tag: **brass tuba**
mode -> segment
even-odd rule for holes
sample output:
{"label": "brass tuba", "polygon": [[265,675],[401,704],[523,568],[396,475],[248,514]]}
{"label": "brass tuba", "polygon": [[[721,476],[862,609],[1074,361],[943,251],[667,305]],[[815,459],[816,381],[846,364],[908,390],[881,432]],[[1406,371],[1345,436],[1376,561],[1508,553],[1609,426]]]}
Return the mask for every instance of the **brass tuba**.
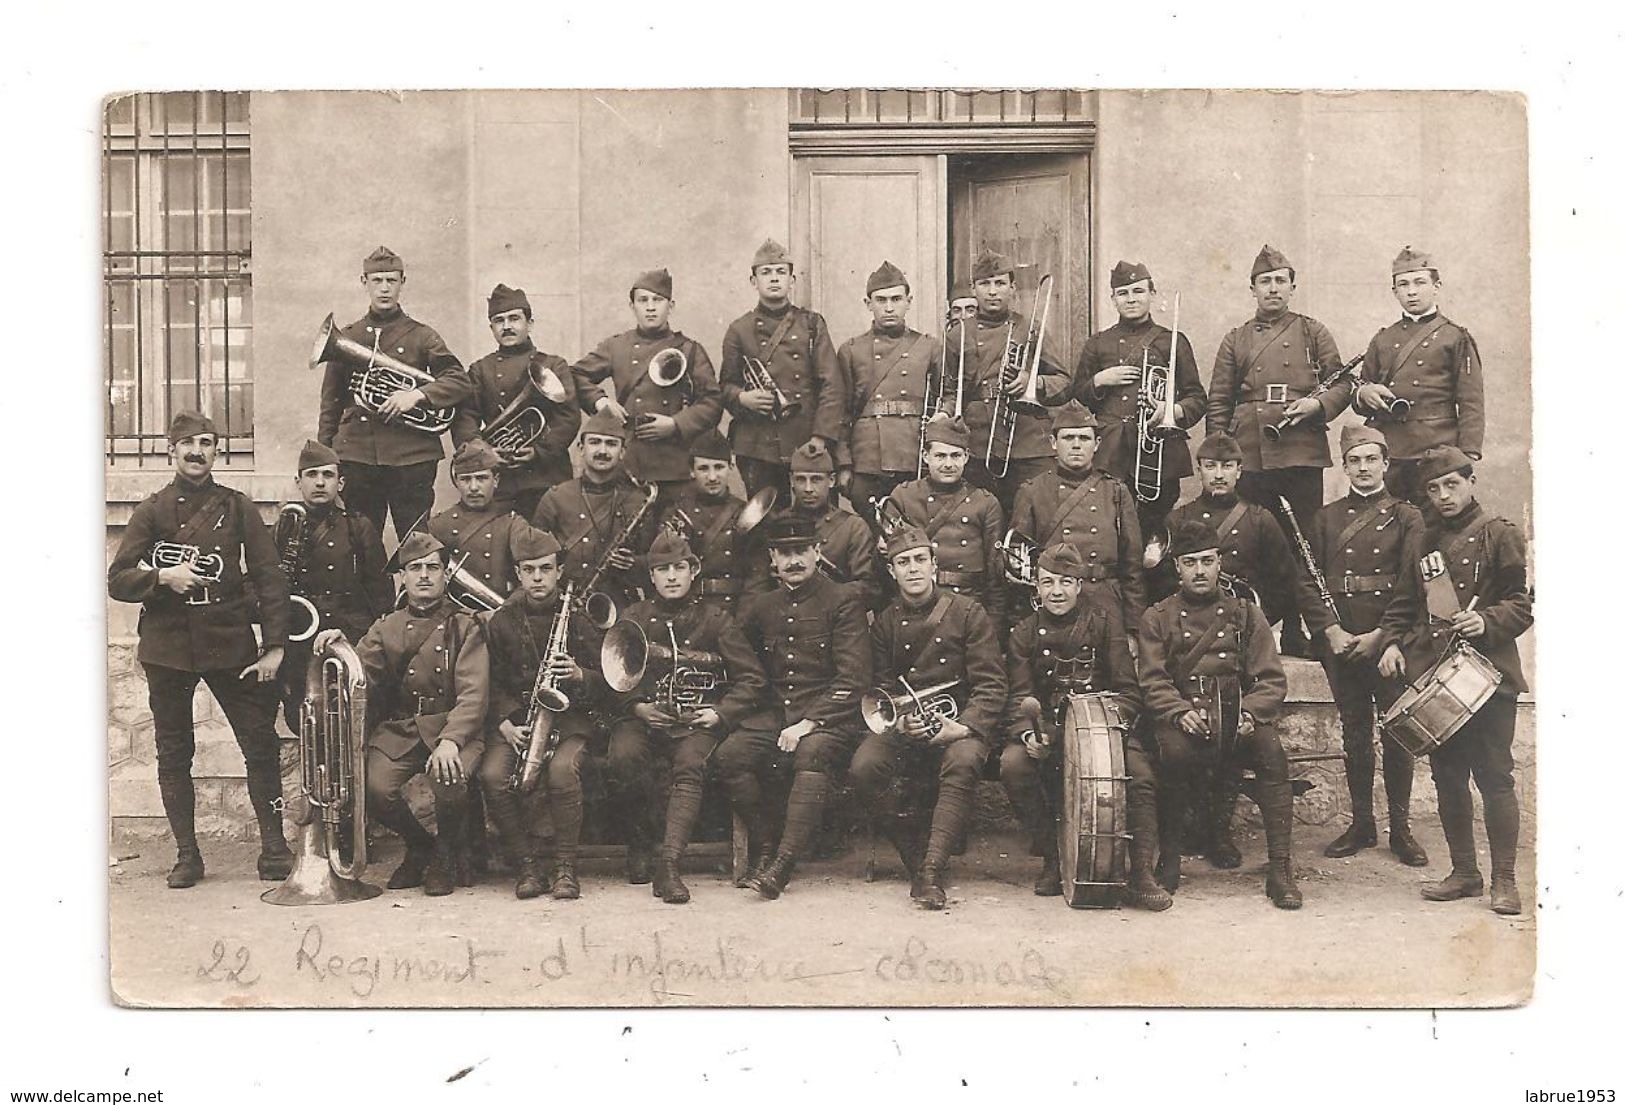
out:
{"label": "brass tuba", "polygon": [[959,712],[958,702],[949,692],[960,684],[959,679],[916,690],[904,677],[899,677],[900,690],[896,692],[877,687],[865,693],[861,698],[860,709],[866,728],[878,735],[888,735],[896,732],[905,715],[916,714],[925,721],[928,740],[939,734],[943,721],[957,719]]}
{"label": "brass tuba", "polygon": [[[296,819],[302,827],[295,867],[281,885],[264,893],[261,900],[278,905],[322,905],[371,899],[382,891],[360,880],[367,863],[364,757],[367,682],[360,660],[349,642],[339,639],[311,658],[307,666],[307,689],[301,712],[299,742],[301,785]],[[344,819],[348,818],[349,861],[343,859]]]}
{"label": "brass tuba", "polygon": [[308,510],[303,503],[289,502],[280,509],[273,534],[273,540],[278,553],[279,565],[288,581],[290,589],[290,604],[302,613],[307,622],[305,627],[289,634],[289,641],[301,642],[314,636],[320,626],[320,612],[309,599],[293,590],[298,581],[298,574],[303,563],[308,539]]}
{"label": "brass tuba", "polygon": [[527,370],[525,384],[508,404],[482,431],[482,435],[500,457],[511,462],[515,453],[532,446],[544,434],[547,424],[546,415],[539,404],[544,402],[558,406],[567,400],[567,392],[564,385],[550,368],[534,363]]}
{"label": "brass tuba", "polygon": [[657,700],[670,715],[679,717],[715,703],[718,690],[726,679],[721,656],[714,652],[680,649],[674,628],[668,627],[670,646],[651,642],[641,626],[631,621],[613,626],[606,634],[601,647],[601,669],[606,682],[616,691],[626,693],[643,686],[654,670],[661,670],[651,686]]}
{"label": "brass tuba", "polygon": [[[398,392],[418,388],[434,382],[435,377],[431,374],[339,334],[333,317],[331,313],[324,319],[312,349],[309,366],[313,369],[328,361],[346,361],[358,366],[351,376],[351,391],[354,402],[368,411],[378,412],[389,397]],[[455,414],[455,408],[434,408],[419,406],[400,417],[406,426],[436,434],[443,433],[449,428]]]}

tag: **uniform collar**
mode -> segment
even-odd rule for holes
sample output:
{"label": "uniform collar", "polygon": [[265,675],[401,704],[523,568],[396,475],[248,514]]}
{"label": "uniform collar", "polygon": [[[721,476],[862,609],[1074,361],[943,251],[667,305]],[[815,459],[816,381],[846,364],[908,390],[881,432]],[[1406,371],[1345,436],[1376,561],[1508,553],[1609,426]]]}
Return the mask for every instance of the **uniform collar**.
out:
{"label": "uniform collar", "polygon": [[409,617],[420,619],[433,616],[438,613],[447,602],[443,594],[442,597],[430,606],[421,608],[414,605],[409,598],[406,609]]}
{"label": "uniform collar", "polygon": [[379,313],[369,308],[367,314],[368,321],[380,326],[387,325],[405,318],[406,314],[403,309],[398,306],[389,312]]}
{"label": "uniform collar", "polygon": [[1403,312],[1405,321],[1414,324],[1426,323],[1434,319],[1439,313],[1436,307],[1421,315],[1413,315],[1408,312]]}
{"label": "uniform collar", "polygon": [[1239,495],[1234,492],[1227,497],[1219,498],[1204,490],[1199,496],[1199,500],[1212,505],[1228,509],[1234,506],[1239,499]]}
{"label": "uniform collar", "polygon": [[1064,482],[1072,484],[1080,484],[1095,472],[1092,462],[1089,468],[1078,470],[1066,468],[1057,460],[1055,466],[1055,470],[1059,478]]}
{"label": "uniform collar", "polygon": [[877,323],[872,323],[871,328],[872,335],[878,338],[897,339],[907,334],[908,327],[905,319],[894,331],[884,329]]}
{"label": "uniform collar", "polygon": [[784,318],[794,306],[787,300],[783,308],[771,308],[759,300],[755,309],[757,314],[777,320]]}
{"label": "uniform collar", "polygon": [[635,327],[633,333],[636,338],[646,341],[661,341],[673,337],[675,333],[669,326],[663,326],[660,330],[653,332],[648,332]]}
{"label": "uniform collar", "polygon": [[176,491],[184,494],[188,492],[195,494],[207,491],[216,485],[211,471],[201,481],[195,482],[189,480],[185,477],[178,473],[173,476],[171,486]]}
{"label": "uniform collar", "polygon": [[1261,311],[1255,310],[1254,322],[1261,328],[1267,328],[1284,322],[1291,317],[1293,313],[1289,307],[1279,315],[1272,319],[1265,318]]}
{"label": "uniform collar", "polygon": [[1387,497],[1387,488],[1380,484],[1377,489],[1369,494],[1361,492],[1351,485],[1349,489],[1349,499],[1359,502],[1372,503],[1378,502]]}
{"label": "uniform collar", "polygon": [[1010,321],[1014,313],[1011,309],[1007,308],[1002,312],[996,315],[984,314],[979,308],[976,317],[978,323],[993,326],[1005,325]]}
{"label": "uniform collar", "polygon": [[1126,331],[1137,332],[1155,327],[1155,320],[1149,312],[1144,318],[1131,321],[1120,318],[1117,327]]}
{"label": "uniform collar", "polygon": [[1215,605],[1224,596],[1222,590],[1216,587],[1212,592],[1204,596],[1194,596],[1188,593],[1182,588],[1178,592],[1182,602],[1188,607],[1197,608],[1204,608]]}
{"label": "uniform collar", "polygon": [[580,480],[583,494],[608,494],[620,488],[625,482],[624,471],[618,469],[610,479],[602,481],[595,480],[584,470]]}
{"label": "uniform collar", "polygon": [[536,352],[536,347],[531,339],[527,337],[517,345],[505,348],[498,346],[498,356],[525,356]]}
{"label": "uniform collar", "polygon": [[1439,516],[1439,520],[1445,530],[1458,532],[1464,529],[1474,521],[1482,512],[1482,504],[1476,501],[1453,519]]}
{"label": "uniform collar", "polygon": [[927,611],[933,606],[941,593],[940,585],[934,584],[930,592],[921,600],[917,602],[907,598],[900,593],[898,595],[898,602],[905,610],[915,613]]}

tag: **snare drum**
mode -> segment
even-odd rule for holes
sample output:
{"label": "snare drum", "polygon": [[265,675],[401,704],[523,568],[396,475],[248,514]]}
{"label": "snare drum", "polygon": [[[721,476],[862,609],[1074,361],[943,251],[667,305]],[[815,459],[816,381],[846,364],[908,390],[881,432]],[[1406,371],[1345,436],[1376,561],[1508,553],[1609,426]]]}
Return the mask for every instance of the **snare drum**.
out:
{"label": "snare drum", "polygon": [[1116,696],[1108,692],[1069,695],[1062,723],[1062,793],[1059,846],[1063,895],[1072,908],[1113,908],[1127,884],[1128,853],[1127,810],[1127,777],[1124,746],[1127,726]]}
{"label": "snare drum", "polygon": [[1505,677],[1480,653],[1465,642],[1460,641],[1406,689],[1384,713],[1380,723],[1382,732],[1416,758],[1431,754],[1452,737],[1492,696]]}

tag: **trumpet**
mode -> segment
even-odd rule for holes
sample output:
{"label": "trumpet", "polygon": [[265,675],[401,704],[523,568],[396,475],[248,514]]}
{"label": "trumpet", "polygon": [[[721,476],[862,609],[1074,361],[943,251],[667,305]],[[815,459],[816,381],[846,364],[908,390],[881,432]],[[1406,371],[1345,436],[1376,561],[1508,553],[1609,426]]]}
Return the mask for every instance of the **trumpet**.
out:
{"label": "trumpet", "polygon": [[601,670],[607,683],[617,692],[628,693],[644,684],[655,663],[665,668],[653,684],[654,694],[669,714],[678,718],[714,703],[716,693],[726,678],[721,655],[701,650],[681,650],[673,627],[668,626],[670,646],[651,642],[641,626],[632,621],[613,626],[605,636],[600,652]]}
{"label": "trumpet", "polygon": [[[1366,355],[1361,353],[1329,375],[1318,381],[1316,385],[1304,398],[1317,399],[1324,395],[1342,378],[1354,376]],[[1273,424],[1266,424],[1261,428],[1265,437],[1272,441],[1279,441],[1284,431],[1297,422],[1284,417]],[[1405,402],[1405,411],[1409,411],[1409,403]],[[1396,404],[1404,401],[1396,399]],[[1391,406],[1390,411],[1395,410],[1395,406]]]}
{"label": "trumpet", "polygon": [[927,740],[939,735],[944,721],[957,719],[959,715],[958,703],[950,691],[961,684],[959,680],[952,680],[918,690],[911,686],[906,678],[899,677],[899,692],[893,692],[876,686],[861,697],[860,708],[865,726],[876,735],[890,735],[897,732],[904,718],[911,715],[917,716],[925,723]]}
{"label": "trumpet", "polygon": [[[322,323],[310,356],[310,367],[315,368],[328,361],[341,360],[358,365],[351,378],[351,393],[355,404],[375,413],[380,412],[384,402],[397,392],[415,389],[434,382],[435,376],[389,356],[376,347],[369,349],[364,345],[338,333],[333,315],[329,314]],[[419,406],[399,417],[405,425],[431,433],[443,433],[449,428],[455,414],[455,408],[434,408]]]}
{"label": "trumpet", "polygon": [[279,564],[290,585],[290,603],[303,612],[308,624],[297,632],[290,632],[289,641],[300,642],[309,639],[317,632],[321,622],[320,612],[310,600],[294,591],[304,559],[308,537],[308,510],[303,503],[289,502],[280,509],[273,535],[273,541],[279,553]]}
{"label": "trumpet", "polygon": [[[363,667],[353,647],[341,638],[311,657],[307,665],[307,688],[300,715],[299,748],[302,799],[297,818],[302,827],[295,868],[281,885],[263,894],[261,900],[278,905],[318,905],[367,900],[381,893],[379,888],[360,881],[367,863],[365,761],[364,755],[367,684]],[[349,817],[349,862],[343,860],[344,818]]]}
{"label": "trumpet", "polygon": [[[990,429],[984,460],[990,475],[1001,478],[1008,474],[1019,412],[1038,413],[1044,409],[1038,395],[1042,349],[1053,286],[1053,275],[1045,274],[1039,281],[1034,297],[1036,306],[1025,340],[1019,343],[1014,340],[1013,320],[1007,330],[1006,350],[991,394]],[[1026,383],[1020,396],[1011,397],[1006,390],[1027,373]]]}
{"label": "trumpet", "polygon": [[534,363],[527,370],[525,384],[509,403],[482,431],[485,441],[505,460],[512,462],[516,453],[531,447],[544,434],[547,424],[546,415],[539,404],[545,402],[556,406],[566,401],[567,393],[564,385],[550,368]]}
{"label": "trumpet", "polygon": [[794,418],[800,410],[800,403],[787,397],[762,361],[748,356],[744,356],[742,374],[746,390],[758,390],[770,392],[773,402],[773,407],[769,417],[776,422]]}
{"label": "trumpet", "polygon": [[1168,366],[1151,365],[1149,346],[1143,353],[1138,400],[1137,445],[1133,487],[1136,498],[1143,502],[1154,502],[1162,492],[1165,449],[1168,439],[1185,436],[1177,423],[1174,413],[1178,340],[1179,295],[1174,296],[1173,321]]}
{"label": "trumpet", "polygon": [[566,585],[551,623],[546,644],[541,653],[536,680],[532,688],[525,721],[528,736],[524,753],[510,774],[507,787],[514,792],[528,793],[534,790],[544,769],[557,748],[555,716],[569,709],[572,700],[561,688],[552,670],[556,661],[569,658],[568,646],[570,623],[575,607],[574,582]]}

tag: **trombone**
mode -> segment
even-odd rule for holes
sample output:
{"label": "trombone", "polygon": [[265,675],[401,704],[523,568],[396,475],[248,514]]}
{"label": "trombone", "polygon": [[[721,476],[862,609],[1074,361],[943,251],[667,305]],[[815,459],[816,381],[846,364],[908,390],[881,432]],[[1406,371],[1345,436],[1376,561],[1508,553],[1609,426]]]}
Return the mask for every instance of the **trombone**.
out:
{"label": "trombone", "polygon": [[[1034,294],[1035,308],[1025,340],[1015,342],[1013,320],[1007,328],[1006,347],[991,399],[990,427],[984,462],[990,474],[999,479],[1008,475],[1019,413],[1039,413],[1044,409],[1038,395],[1042,350],[1053,287],[1053,275],[1045,274],[1040,280]],[[1006,391],[1022,378],[1024,372],[1028,376],[1021,394],[1012,397]]]}
{"label": "trombone", "polygon": [[[927,424],[939,415],[946,413],[946,366],[934,380],[928,375],[926,382],[926,389],[920,422],[918,460],[916,478],[924,478],[927,445],[925,439]],[[957,319],[951,302],[948,313],[947,326],[952,327],[957,323],[959,334],[956,381],[952,411],[952,418],[959,419],[963,414],[964,379],[967,338],[965,320],[962,315]]]}

